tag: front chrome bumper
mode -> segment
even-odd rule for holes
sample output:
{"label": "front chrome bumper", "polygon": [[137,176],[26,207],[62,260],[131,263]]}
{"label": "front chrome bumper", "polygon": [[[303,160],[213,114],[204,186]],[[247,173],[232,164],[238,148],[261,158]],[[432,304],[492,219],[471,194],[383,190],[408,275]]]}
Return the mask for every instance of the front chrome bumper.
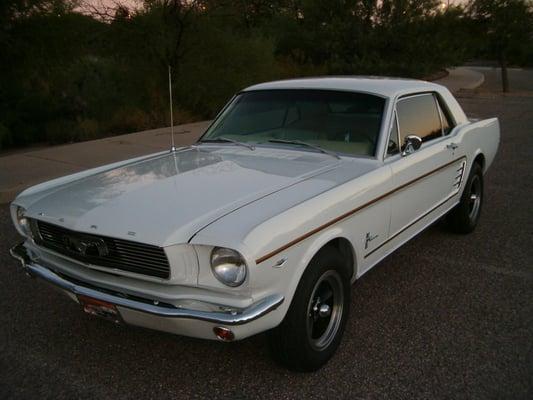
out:
{"label": "front chrome bumper", "polygon": [[[242,325],[255,320],[278,308],[284,301],[283,295],[274,295],[268,296],[245,308],[239,309],[233,308],[229,311],[201,311],[175,307],[161,306],[131,299],[101,291],[72,282],[48,268],[31,260],[24,244],[20,243],[10,249],[10,253],[13,257],[21,262],[23,268],[30,276],[39,278],[59,288],[78,296],[85,296],[113,304],[117,306],[161,317],[189,319],[204,321],[224,325]],[[218,305],[220,309],[229,309],[223,305]]]}

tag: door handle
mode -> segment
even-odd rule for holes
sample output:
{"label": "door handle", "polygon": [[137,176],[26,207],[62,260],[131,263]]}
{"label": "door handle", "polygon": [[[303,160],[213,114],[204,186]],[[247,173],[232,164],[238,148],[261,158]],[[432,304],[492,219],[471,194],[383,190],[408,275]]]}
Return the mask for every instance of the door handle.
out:
{"label": "door handle", "polygon": [[454,150],[458,148],[458,144],[452,142],[452,143],[446,145],[447,148],[451,150]]}

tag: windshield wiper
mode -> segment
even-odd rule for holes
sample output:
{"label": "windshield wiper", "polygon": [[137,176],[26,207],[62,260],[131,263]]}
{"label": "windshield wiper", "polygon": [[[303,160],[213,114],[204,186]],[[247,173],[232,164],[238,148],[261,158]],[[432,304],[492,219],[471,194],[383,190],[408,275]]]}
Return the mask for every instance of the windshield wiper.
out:
{"label": "windshield wiper", "polygon": [[305,146],[315,149],[322,153],[327,154],[338,159],[342,158],[336,153],[325,149],[319,146],[297,140],[289,140],[275,139],[271,139],[267,141],[271,143],[293,144]]}
{"label": "windshield wiper", "polygon": [[255,150],[255,146],[247,143],[241,142],[231,139],[224,137],[216,137],[218,138],[200,140],[200,143],[209,143],[224,142],[231,143],[249,148],[251,150]]}

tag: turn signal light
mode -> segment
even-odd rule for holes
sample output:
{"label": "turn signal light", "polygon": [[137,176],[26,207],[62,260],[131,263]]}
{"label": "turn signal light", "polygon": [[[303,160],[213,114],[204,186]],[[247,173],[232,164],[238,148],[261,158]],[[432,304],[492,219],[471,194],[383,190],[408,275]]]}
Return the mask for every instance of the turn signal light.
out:
{"label": "turn signal light", "polygon": [[216,337],[220,340],[225,342],[229,342],[234,340],[234,335],[232,331],[230,329],[222,327],[216,327],[212,329]]}

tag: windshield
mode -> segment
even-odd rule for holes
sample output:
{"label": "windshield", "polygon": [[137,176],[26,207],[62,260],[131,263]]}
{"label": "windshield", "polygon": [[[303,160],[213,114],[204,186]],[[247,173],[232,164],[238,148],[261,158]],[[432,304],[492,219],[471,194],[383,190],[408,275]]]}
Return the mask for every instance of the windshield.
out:
{"label": "windshield", "polygon": [[[288,142],[276,145],[291,145],[288,141],[303,142],[334,152],[352,155],[369,156],[374,155],[380,129],[385,100],[378,96],[360,93],[323,90],[269,90],[244,92],[238,95],[234,99],[203,136],[201,140],[211,140],[219,138],[230,139],[244,143],[259,144],[279,140]],[[310,146],[309,151],[315,151]]]}

